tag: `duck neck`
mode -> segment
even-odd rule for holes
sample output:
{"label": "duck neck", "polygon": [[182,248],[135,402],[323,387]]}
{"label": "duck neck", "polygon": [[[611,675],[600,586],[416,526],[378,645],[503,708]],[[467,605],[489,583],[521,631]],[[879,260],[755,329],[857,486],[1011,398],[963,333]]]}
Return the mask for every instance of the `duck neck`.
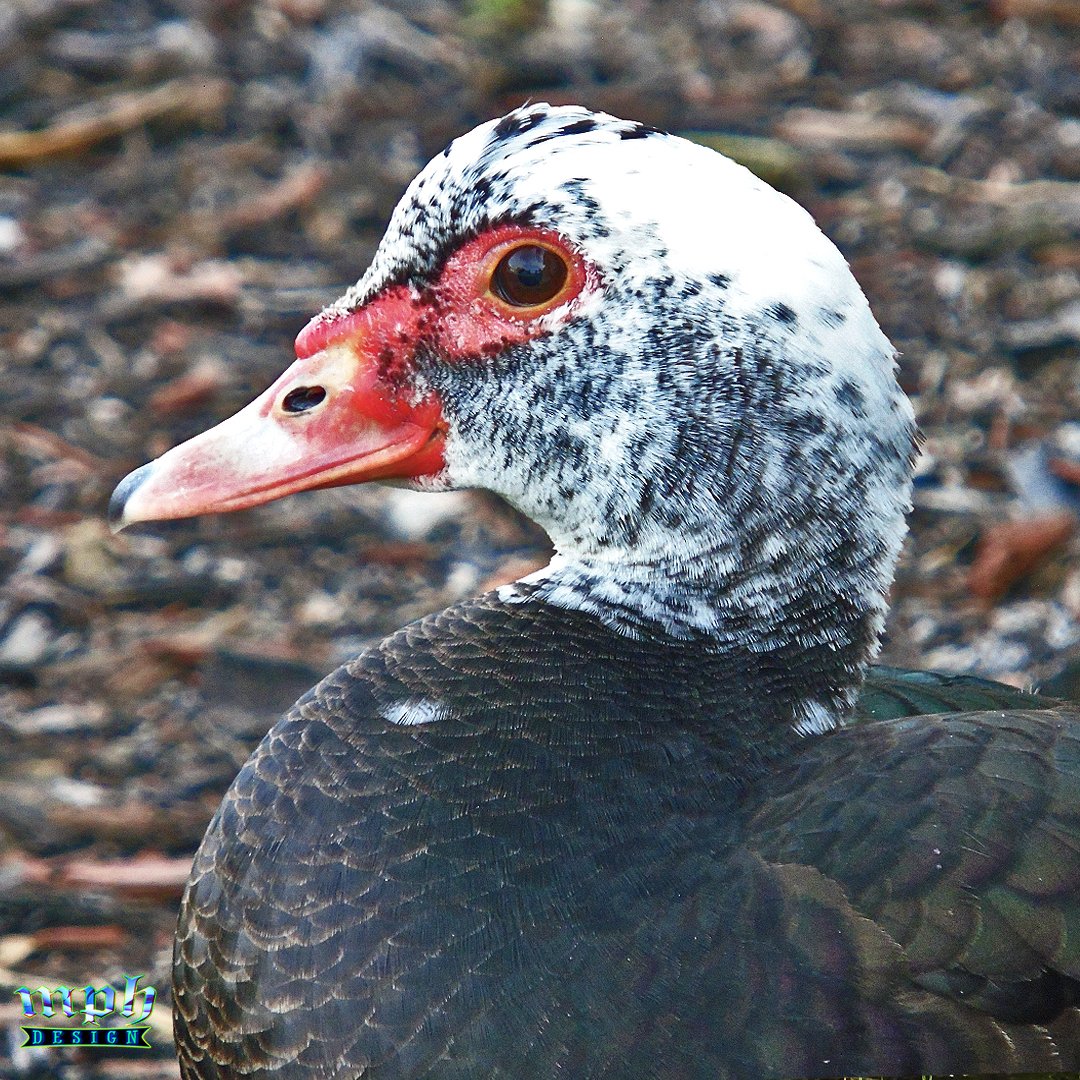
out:
{"label": "duck neck", "polygon": [[617,634],[694,647],[711,663],[719,659],[736,696],[760,689],[774,721],[787,722],[798,734],[814,734],[840,725],[851,709],[869,662],[876,653],[886,608],[881,587],[856,589],[852,578],[805,569],[801,575],[750,573],[738,562],[715,552],[710,557],[677,564],[557,554],[547,567],[500,592],[503,600],[534,598],[559,607],[587,612]]}

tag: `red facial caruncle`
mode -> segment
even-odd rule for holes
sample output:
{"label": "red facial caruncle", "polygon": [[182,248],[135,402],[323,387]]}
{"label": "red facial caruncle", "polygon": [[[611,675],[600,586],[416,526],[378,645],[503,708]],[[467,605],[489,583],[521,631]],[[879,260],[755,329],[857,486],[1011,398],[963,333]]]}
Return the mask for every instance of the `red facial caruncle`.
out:
{"label": "red facial caruncle", "polygon": [[296,338],[297,360],[266,392],[230,419],[174,449],[126,478],[115,492],[111,512],[118,525],[255,506],[296,491],[376,480],[433,477],[443,471],[447,421],[435,393],[420,395],[414,382],[414,361],[419,351],[445,364],[477,362],[556,329],[600,283],[596,272],[552,230],[514,225],[496,226],[465,242],[448,257],[434,282],[421,288],[401,284],[387,288],[357,310],[333,317],[317,316]]}

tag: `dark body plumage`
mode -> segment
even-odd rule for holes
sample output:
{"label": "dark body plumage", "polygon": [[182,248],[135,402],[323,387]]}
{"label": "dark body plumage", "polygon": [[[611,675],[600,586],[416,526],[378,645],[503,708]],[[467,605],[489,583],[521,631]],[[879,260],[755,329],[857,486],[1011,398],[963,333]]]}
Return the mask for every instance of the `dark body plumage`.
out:
{"label": "dark body plumage", "polygon": [[[800,663],[716,655],[706,643],[616,635],[582,612],[502,603],[491,595],[412,624],[326,679],[273,730],[237,780],[206,837],[185,902],[176,953],[177,1031],[185,1076],[376,1077],[738,1077],[1076,1068],[1080,1063],[1080,896],[1080,714],[993,683],[882,670],[862,692],[866,719],[809,740],[769,723],[769,704],[814,675]],[[438,703],[438,723],[406,727],[381,718],[404,701]],[[905,715],[975,708],[965,715]]]}

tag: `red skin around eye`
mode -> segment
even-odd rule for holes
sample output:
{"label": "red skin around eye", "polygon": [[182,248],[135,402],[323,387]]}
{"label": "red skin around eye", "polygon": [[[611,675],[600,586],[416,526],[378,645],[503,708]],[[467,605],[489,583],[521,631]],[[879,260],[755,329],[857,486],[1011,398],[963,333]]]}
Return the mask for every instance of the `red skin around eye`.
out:
{"label": "red skin around eye", "polygon": [[[583,292],[592,292],[599,284],[597,272],[550,230],[510,225],[490,229],[465,243],[449,257],[434,284],[418,294],[404,285],[387,289],[359,310],[326,321],[317,316],[296,338],[296,355],[302,359],[344,339],[351,339],[358,350],[375,362],[381,378],[393,385],[406,377],[417,348],[424,343],[449,362],[494,355],[507,348],[550,332],[542,317],[560,308],[572,307]],[[517,309],[494,295],[489,288],[492,272],[504,256],[513,248],[526,243],[538,244],[557,252],[568,265],[567,279],[557,295],[544,305]]]}

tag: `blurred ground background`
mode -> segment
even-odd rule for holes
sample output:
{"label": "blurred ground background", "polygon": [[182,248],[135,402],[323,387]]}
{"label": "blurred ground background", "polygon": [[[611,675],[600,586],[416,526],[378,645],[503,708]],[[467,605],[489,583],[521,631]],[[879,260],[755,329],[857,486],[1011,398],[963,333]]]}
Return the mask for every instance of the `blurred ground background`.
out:
{"label": "blurred ground background", "polygon": [[[359,276],[404,185],[453,135],[528,98],[581,102],[693,136],[729,151],[808,206],[848,256],[901,360],[926,439],[908,548],[897,585],[885,657],[892,662],[979,673],[1080,696],[1080,54],[1080,5],[1073,0],[669,0],[450,3],[433,0],[5,0],[0,6],[0,844],[0,1078],[173,1077],[166,992],[172,921],[188,861],[225,786],[277,714],[326,671],[399,624],[543,562],[545,538],[492,500],[474,494],[426,498],[378,489],[311,494],[257,511],[109,536],[102,519],[109,490],[124,473],[245,404],[289,363],[291,340],[308,317]],[[99,984],[140,973],[160,989],[154,1055],[17,1051],[18,986]]]}

